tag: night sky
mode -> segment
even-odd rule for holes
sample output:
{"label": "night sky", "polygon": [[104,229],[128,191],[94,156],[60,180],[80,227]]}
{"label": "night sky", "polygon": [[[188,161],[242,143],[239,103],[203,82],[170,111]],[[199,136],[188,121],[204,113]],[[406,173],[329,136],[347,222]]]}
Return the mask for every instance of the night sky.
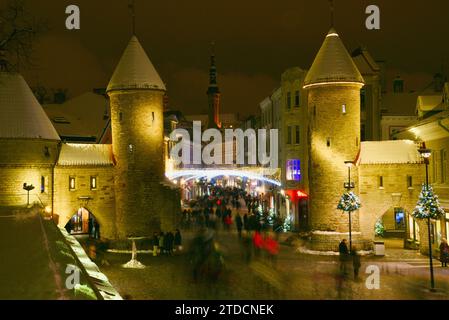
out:
{"label": "night sky", "polygon": [[[281,73],[288,67],[299,66],[305,69],[309,68],[330,26],[329,2],[325,0],[225,0],[216,1],[204,0],[166,0],[160,1],[136,0],[137,16],[137,35],[163,80],[167,84],[171,108],[180,110],[187,114],[205,112],[207,105],[207,95],[210,42],[216,41],[217,66],[219,71],[218,81],[223,95],[223,112],[239,112],[243,116],[257,112],[258,103],[278,86]],[[71,97],[98,87],[106,86],[120,57],[130,38],[132,27],[127,0],[56,0],[27,1],[27,8],[34,16],[48,20],[50,30],[37,39],[34,55],[34,66],[22,71],[31,86],[38,84],[51,88],[67,88]],[[389,80],[399,74],[405,79],[406,90],[419,90],[428,85],[434,73],[440,71],[443,60],[449,72],[449,0],[408,1],[390,0],[335,0],[335,26],[346,46],[351,51],[361,44],[366,46],[375,59],[387,61]],[[70,31],[65,28],[65,7],[71,4],[79,5],[81,12],[81,31]],[[379,5],[381,12],[381,31],[370,31],[365,28],[365,8],[371,4]]]}

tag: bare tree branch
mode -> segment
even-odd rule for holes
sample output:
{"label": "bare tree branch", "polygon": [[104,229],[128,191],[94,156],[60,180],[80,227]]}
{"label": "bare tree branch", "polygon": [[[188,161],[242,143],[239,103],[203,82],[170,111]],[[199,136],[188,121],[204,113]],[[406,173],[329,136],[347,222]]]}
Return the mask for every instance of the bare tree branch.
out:
{"label": "bare tree branch", "polygon": [[0,69],[3,70],[19,69],[20,66],[31,65],[31,57],[34,42],[37,36],[46,30],[46,25],[43,21],[39,21],[33,18],[25,9],[25,0],[9,0],[4,9],[0,11]]}

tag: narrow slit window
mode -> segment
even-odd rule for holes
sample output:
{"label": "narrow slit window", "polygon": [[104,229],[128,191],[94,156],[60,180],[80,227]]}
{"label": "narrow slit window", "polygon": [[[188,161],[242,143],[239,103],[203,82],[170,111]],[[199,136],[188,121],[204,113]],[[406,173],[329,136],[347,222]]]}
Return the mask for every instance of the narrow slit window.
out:
{"label": "narrow slit window", "polygon": [[75,190],[76,188],[76,181],[75,177],[69,177],[69,190]]}
{"label": "narrow slit window", "polygon": [[346,114],[347,112],[346,104],[343,104],[342,107],[342,114]]}
{"label": "narrow slit window", "polygon": [[327,147],[330,147],[331,145],[331,139],[329,138],[327,138],[327,142],[326,143]]}
{"label": "narrow slit window", "polygon": [[41,187],[40,189],[41,193],[45,193],[46,189],[46,180],[44,176],[41,176]]}
{"label": "narrow slit window", "polygon": [[413,186],[413,180],[412,176],[407,176],[407,186],[408,188],[412,188]]}
{"label": "narrow slit window", "polygon": [[91,176],[90,181],[90,186],[91,190],[96,190],[97,188],[97,177],[95,176]]}
{"label": "narrow slit window", "polygon": [[379,176],[379,188],[383,188],[384,186],[383,176]]}

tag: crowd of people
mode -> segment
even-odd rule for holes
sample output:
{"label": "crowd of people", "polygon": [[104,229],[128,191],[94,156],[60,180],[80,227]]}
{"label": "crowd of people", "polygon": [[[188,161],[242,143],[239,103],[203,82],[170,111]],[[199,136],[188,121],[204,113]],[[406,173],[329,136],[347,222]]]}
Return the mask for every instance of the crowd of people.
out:
{"label": "crowd of people", "polygon": [[180,252],[182,249],[182,236],[180,230],[176,229],[174,232],[170,231],[165,233],[161,231],[160,233],[154,232],[152,239],[153,252],[153,256],[166,255],[172,255],[176,252]]}
{"label": "crowd of people", "polygon": [[[256,196],[252,196],[243,190],[236,188],[232,188],[212,187],[210,194],[198,198],[190,202],[190,208],[183,210],[181,222],[182,227],[186,229],[200,228],[204,227],[214,229],[222,228],[229,231],[234,222],[240,237],[244,229],[246,232],[253,231],[261,231],[271,228],[278,233],[282,231],[283,227],[283,220],[279,217],[271,217],[269,211],[268,202],[263,195]],[[242,210],[244,205],[247,210]],[[234,216],[232,212],[237,212]]]}

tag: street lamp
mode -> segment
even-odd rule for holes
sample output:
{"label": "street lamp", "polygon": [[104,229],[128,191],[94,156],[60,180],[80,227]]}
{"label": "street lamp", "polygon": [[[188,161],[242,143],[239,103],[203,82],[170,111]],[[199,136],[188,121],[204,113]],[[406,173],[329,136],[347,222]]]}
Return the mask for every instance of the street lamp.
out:
{"label": "street lamp", "polygon": [[[427,219],[428,229],[428,235],[429,251],[430,273],[431,287],[431,291],[435,290],[434,278],[433,265],[432,249],[431,236],[431,221],[430,214]],[[418,150],[421,156],[423,157],[425,165],[426,171],[426,180],[425,184],[426,188],[426,191],[429,191],[428,167],[429,163],[429,159],[431,155],[431,149],[422,148]]]}
{"label": "street lamp", "polygon": [[[345,161],[345,165],[347,166],[348,170],[348,182],[344,183],[344,187],[347,189],[348,193],[352,190],[351,189],[355,188],[355,183],[353,182],[351,182],[351,169],[354,164],[354,162],[352,161]],[[351,211],[348,211],[349,221],[349,243],[350,247],[349,251],[352,252],[352,228]]]}

